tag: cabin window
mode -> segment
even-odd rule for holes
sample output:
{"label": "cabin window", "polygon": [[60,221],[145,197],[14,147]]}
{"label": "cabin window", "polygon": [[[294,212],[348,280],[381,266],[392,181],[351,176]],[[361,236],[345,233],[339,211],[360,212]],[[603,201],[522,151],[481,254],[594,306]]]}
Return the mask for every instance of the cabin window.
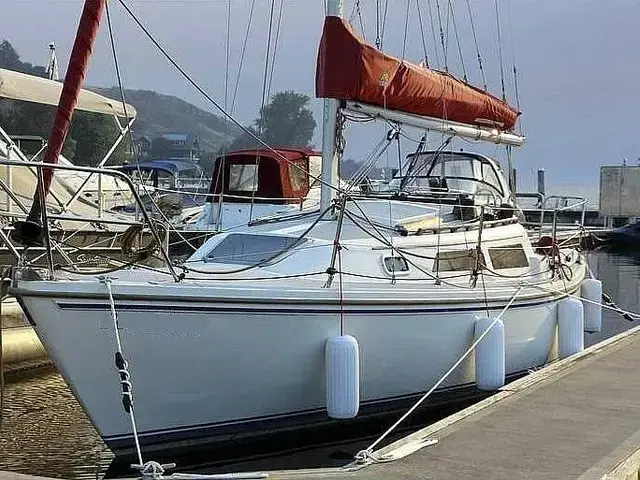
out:
{"label": "cabin window", "polygon": [[256,192],[258,188],[258,164],[231,164],[229,167],[229,191],[250,192]]}
{"label": "cabin window", "polygon": [[216,263],[225,263],[247,265],[254,265],[277,256],[277,254],[294,245],[303,243],[307,240],[295,237],[287,236],[269,235],[241,234],[229,234],[224,238],[207,254],[206,261]]}
{"label": "cabin window", "polygon": [[292,190],[295,192],[303,191],[307,188],[308,176],[307,171],[305,165],[301,163],[297,163],[295,164],[289,164],[288,168],[289,172],[289,177]]}
{"label": "cabin window", "polygon": [[[477,258],[477,249],[469,249],[471,250],[466,250],[443,252],[439,252],[434,263],[433,271],[443,272],[444,271],[455,271],[472,270],[476,268]],[[480,256],[480,265],[484,265],[485,261],[484,256],[481,251]]]}
{"label": "cabin window", "polygon": [[522,245],[510,245],[502,247],[496,247],[487,249],[494,269],[498,269],[515,268],[528,267],[529,265],[528,259]]}
{"label": "cabin window", "polygon": [[409,267],[407,261],[403,257],[395,256],[388,256],[383,258],[383,265],[386,272],[391,275],[396,275],[396,274],[409,271]]}

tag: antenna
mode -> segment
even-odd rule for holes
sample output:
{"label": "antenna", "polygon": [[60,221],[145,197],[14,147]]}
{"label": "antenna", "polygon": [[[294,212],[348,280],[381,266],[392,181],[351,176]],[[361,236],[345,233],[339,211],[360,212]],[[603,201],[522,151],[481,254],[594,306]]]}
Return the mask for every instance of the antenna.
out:
{"label": "antenna", "polygon": [[58,59],[56,53],[56,47],[54,42],[50,42],[48,45],[49,52],[49,59],[45,70],[48,75],[48,78],[52,80],[59,81]]}

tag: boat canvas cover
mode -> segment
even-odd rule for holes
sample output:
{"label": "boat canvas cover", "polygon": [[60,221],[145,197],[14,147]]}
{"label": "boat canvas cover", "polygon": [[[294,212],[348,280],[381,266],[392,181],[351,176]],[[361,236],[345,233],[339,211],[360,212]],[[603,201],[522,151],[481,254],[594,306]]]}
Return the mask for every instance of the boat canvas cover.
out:
{"label": "boat canvas cover", "polygon": [[326,17],[318,55],[316,78],[316,97],[329,98],[367,103],[389,109],[471,125],[497,128],[505,131],[512,130],[520,113],[506,102],[464,82],[447,73],[425,68],[385,54],[361,40],[348,23],[338,17]]}
{"label": "boat canvas cover", "polygon": [[[0,68],[0,98],[31,102],[46,105],[57,106],[59,102],[63,84],[57,81]],[[132,118],[136,117],[136,110],[130,105],[126,105],[126,113],[122,101],[110,99],[94,92],[82,89],[80,93],[76,109],[94,113]]]}
{"label": "boat canvas cover", "polygon": [[[233,151],[217,158],[215,163],[209,192],[211,196],[207,198],[207,202],[213,202],[216,195],[231,195],[225,201],[243,203],[249,201],[278,204],[299,203],[306,197],[310,189],[309,172],[309,156],[320,154],[311,150],[290,148],[278,148],[273,150],[261,149]],[[234,190],[231,185],[231,169],[233,165],[242,166],[257,167],[257,183],[254,196],[251,191]]]}

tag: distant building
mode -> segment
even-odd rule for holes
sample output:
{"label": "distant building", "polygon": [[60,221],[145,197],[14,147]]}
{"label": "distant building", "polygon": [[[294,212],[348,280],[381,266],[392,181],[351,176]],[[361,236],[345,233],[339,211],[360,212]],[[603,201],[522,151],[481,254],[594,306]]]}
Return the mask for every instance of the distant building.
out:
{"label": "distant building", "polygon": [[176,159],[183,160],[187,159],[192,160],[196,160],[199,156],[199,146],[197,137],[190,133],[166,133],[159,137],[168,142],[168,149],[167,156],[172,159]]}
{"label": "distant building", "polygon": [[136,144],[137,152],[138,156],[147,156],[149,153],[151,146],[152,142],[151,141],[148,137],[144,136],[142,136],[137,140]]}

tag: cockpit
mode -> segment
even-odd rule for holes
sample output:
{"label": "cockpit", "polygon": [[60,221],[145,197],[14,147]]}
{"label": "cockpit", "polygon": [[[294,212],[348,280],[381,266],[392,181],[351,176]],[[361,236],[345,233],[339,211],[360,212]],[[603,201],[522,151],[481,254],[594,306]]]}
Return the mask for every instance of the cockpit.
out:
{"label": "cockpit", "polygon": [[388,184],[388,191],[396,194],[415,195],[442,195],[461,194],[473,197],[475,204],[499,205],[507,201],[510,195],[509,189],[500,169],[496,162],[481,155],[463,152],[454,152],[433,151],[413,154],[408,156],[402,167]]}

